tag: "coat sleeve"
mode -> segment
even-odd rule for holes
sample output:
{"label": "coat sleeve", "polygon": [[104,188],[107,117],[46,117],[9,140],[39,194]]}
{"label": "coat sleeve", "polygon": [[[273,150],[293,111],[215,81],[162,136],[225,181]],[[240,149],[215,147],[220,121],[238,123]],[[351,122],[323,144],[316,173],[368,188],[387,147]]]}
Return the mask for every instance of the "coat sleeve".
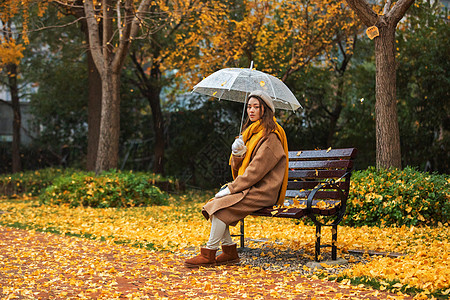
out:
{"label": "coat sleeve", "polygon": [[281,143],[274,134],[261,144],[252,160],[251,161],[245,171],[241,176],[237,176],[235,180],[227,186],[232,194],[235,193],[240,192],[249,188],[257,183],[271,170],[275,167],[275,166],[285,154],[284,153]]}
{"label": "coat sleeve", "polygon": [[238,172],[243,160],[245,156],[238,156],[232,155],[230,165],[231,163],[231,167],[233,178],[235,178],[238,176]]}

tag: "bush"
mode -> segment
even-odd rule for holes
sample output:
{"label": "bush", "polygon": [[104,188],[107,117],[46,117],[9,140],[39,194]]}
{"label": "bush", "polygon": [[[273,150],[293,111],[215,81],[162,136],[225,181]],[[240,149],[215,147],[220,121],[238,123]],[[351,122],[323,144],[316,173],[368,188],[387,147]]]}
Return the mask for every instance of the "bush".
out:
{"label": "bush", "polygon": [[371,226],[434,225],[448,222],[450,215],[450,179],[448,175],[442,175],[420,172],[410,166],[402,170],[392,169],[378,170],[370,166],[367,170],[354,172],[352,176],[351,187],[347,205],[347,213],[342,222],[347,225],[358,226],[367,225]]}
{"label": "bush", "polygon": [[25,194],[29,196],[37,196],[46,188],[52,184],[55,179],[60,176],[65,175],[71,174],[75,172],[73,169],[67,169],[47,168],[34,171],[30,171],[11,174],[1,175],[0,178],[0,195],[9,196],[19,196]]}
{"label": "bush", "polygon": [[160,190],[155,184],[161,177],[153,174],[112,171],[102,173],[97,176],[93,173],[89,172],[79,172],[75,173],[70,176],[62,176],[56,179],[52,186],[48,187],[40,196],[40,202],[43,204],[67,204],[71,207],[82,206],[97,207],[101,208],[110,207],[130,207],[139,206],[162,205],[167,204],[168,195]]}

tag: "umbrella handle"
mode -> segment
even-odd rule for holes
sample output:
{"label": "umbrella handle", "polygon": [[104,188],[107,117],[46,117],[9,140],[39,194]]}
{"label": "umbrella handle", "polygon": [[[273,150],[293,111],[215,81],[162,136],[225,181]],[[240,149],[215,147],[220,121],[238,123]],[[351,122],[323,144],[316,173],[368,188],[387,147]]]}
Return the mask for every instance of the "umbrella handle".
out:
{"label": "umbrella handle", "polygon": [[242,129],[243,123],[245,112],[246,105],[247,99],[246,101],[247,97],[247,92],[246,94],[246,98],[245,100],[243,109],[242,114],[239,133],[241,136],[242,132]]}
{"label": "umbrella handle", "polygon": [[[242,134],[242,130],[243,122],[245,111],[246,105],[248,94],[248,92],[246,92],[246,96],[244,100],[244,107],[242,113],[240,128],[239,132],[240,136]],[[249,69],[252,70],[253,68],[253,61],[252,59],[251,64]]]}

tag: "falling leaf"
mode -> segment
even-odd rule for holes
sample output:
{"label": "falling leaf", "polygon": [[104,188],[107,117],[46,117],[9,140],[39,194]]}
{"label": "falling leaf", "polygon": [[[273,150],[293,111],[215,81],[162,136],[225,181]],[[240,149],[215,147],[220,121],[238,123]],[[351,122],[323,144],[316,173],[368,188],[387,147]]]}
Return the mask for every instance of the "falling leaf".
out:
{"label": "falling leaf", "polygon": [[300,155],[302,152],[303,151],[298,151],[296,155],[299,156],[300,156]]}
{"label": "falling leaf", "polygon": [[265,82],[264,81],[260,81],[260,83],[259,83],[261,87],[264,87],[265,86]]}
{"label": "falling leaf", "polygon": [[215,96],[217,93],[217,91],[216,91],[211,95]]}
{"label": "falling leaf", "polygon": [[332,147],[329,147],[326,152],[327,152],[327,153],[331,151]]}

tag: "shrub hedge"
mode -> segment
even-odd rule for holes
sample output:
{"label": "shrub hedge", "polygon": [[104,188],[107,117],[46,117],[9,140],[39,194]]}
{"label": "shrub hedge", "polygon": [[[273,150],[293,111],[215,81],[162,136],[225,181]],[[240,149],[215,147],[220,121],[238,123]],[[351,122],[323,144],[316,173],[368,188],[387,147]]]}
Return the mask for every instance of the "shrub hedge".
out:
{"label": "shrub hedge", "polygon": [[402,170],[392,169],[377,169],[372,166],[365,170],[354,172],[351,181],[351,187],[347,205],[346,215],[343,220],[343,224],[354,226],[403,226],[434,225],[443,224],[449,221],[450,213],[450,177],[446,175],[431,174],[418,171],[414,168],[408,167]]}
{"label": "shrub hedge", "polygon": [[29,196],[38,196],[41,192],[43,190],[52,184],[55,179],[60,176],[68,176],[76,171],[73,169],[46,168],[33,171],[29,171],[11,174],[0,175],[0,195],[11,197],[16,196],[20,196],[25,194]]}
{"label": "shrub hedge", "polygon": [[[367,170],[353,172],[346,214],[343,220],[343,224],[353,226],[401,226],[436,225],[448,223],[450,215],[450,177],[446,175],[431,174],[418,171],[414,168],[408,167],[402,170],[392,169],[385,170],[369,167]],[[97,176],[93,173],[76,171],[72,169],[58,169],[52,168],[0,176],[0,193],[7,196],[18,196],[25,194],[39,197],[42,204],[67,204],[73,207],[81,205],[95,207],[121,207],[159,205],[167,204],[168,195],[160,190],[159,186],[166,190],[175,190],[180,188],[177,181],[148,173],[139,173],[115,171],[105,172]]]}
{"label": "shrub hedge", "polygon": [[96,175],[90,172],[78,172],[74,173],[69,176],[61,176],[55,179],[52,185],[45,189],[39,198],[42,204],[67,204],[71,207],[82,206],[97,207],[101,208],[110,207],[130,207],[139,206],[162,205],[167,204],[168,194],[162,191],[155,185],[157,181],[161,179],[159,175],[144,173],[122,172],[113,170]]}

